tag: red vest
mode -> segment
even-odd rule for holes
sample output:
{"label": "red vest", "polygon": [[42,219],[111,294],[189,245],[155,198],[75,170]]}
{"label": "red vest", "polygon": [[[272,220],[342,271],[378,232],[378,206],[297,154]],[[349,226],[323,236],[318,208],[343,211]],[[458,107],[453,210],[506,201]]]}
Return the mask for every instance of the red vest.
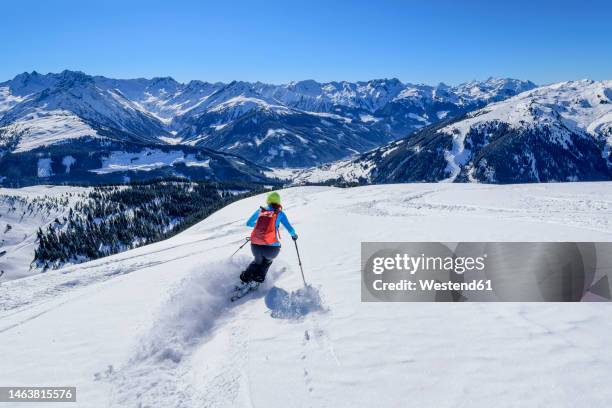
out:
{"label": "red vest", "polygon": [[269,245],[277,243],[279,238],[276,225],[279,210],[271,210],[261,207],[259,215],[250,237],[251,243],[258,245]]}

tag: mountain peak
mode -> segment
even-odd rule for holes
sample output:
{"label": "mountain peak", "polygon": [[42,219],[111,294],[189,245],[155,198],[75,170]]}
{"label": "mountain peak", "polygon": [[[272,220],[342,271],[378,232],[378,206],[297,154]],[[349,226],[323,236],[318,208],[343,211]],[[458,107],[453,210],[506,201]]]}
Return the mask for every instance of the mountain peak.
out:
{"label": "mountain peak", "polygon": [[151,84],[159,85],[160,84],[170,84],[174,86],[179,85],[181,84],[178,82],[173,78],[169,76],[165,76],[167,77],[154,77],[150,80]]}
{"label": "mountain peak", "polygon": [[63,70],[59,76],[59,80],[57,86],[60,87],[69,87],[74,86],[78,84],[94,84],[94,78],[80,71]]}

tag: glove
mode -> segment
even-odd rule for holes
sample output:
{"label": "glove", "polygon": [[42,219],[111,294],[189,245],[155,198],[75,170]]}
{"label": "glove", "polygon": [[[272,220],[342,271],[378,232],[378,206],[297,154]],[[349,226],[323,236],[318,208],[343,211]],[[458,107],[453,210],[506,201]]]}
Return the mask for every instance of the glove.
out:
{"label": "glove", "polygon": [[298,235],[296,234],[292,236],[292,239],[295,241],[297,241],[298,237]]}

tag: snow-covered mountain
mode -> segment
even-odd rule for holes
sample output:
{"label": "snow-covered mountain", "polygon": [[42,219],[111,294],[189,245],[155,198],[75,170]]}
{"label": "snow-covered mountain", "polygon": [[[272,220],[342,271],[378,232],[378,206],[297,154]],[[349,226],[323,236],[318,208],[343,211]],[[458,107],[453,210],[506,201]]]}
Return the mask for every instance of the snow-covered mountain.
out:
{"label": "snow-covered mountain", "polygon": [[353,182],[464,181],[474,181],[494,183],[606,180],[612,179],[612,81],[581,80],[559,83],[535,89],[470,113],[459,119],[428,127],[407,138],[396,141],[351,160],[347,160],[304,172],[298,177],[303,181],[321,181],[337,179]]}
{"label": "snow-covered mountain", "polygon": [[[110,80],[100,77],[92,77],[79,72],[65,71],[59,74],[41,75],[37,73],[19,75],[13,80],[0,85],[0,107],[5,110],[0,111],[0,182],[9,186],[64,182],[93,183],[148,179],[164,176],[186,176],[200,179],[257,181],[266,179],[262,172],[266,170],[243,158],[202,147],[172,145],[174,136],[167,128],[167,123],[157,115],[163,113],[161,107],[153,113],[146,109],[156,104],[150,100],[176,91],[184,86],[169,79],[137,80]],[[150,98],[148,106],[144,98]],[[125,95],[130,95],[135,101]]]}
{"label": "snow-covered mountain", "polygon": [[180,123],[181,131],[177,134],[185,144],[208,147],[214,149],[231,152],[268,166],[281,167],[309,166],[315,163],[323,163],[371,149],[385,142],[389,138],[384,132],[374,129],[359,121],[355,123],[351,118],[324,112],[310,112],[287,106],[275,98],[259,94],[249,83],[232,83],[213,94],[203,103],[194,109],[203,112],[196,114],[191,111],[175,119],[174,126]]}
{"label": "snow-covered mountain", "polygon": [[263,165],[282,167],[306,167],[343,158],[352,154],[369,150],[393,139],[404,136],[424,126],[470,111],[492,101],[500,100],[536,86],[530,82],[508,79],[491,79],[450,87],[443,84],[436,86],[405,84],[396,79],[361,82],[341,82],[319,83],[311,80],[279,85],[235,81],[228,84],[197,81],[182,84],[169,77],[148,79],[113,79],[69,71],[57,74],[24,73],[0,85],[0,147],[5,153],[18,152],[85,139],[108,140],[135,143],[180,143],[215,149],[240,155]]}
{"label": "snow-covered mountain", "polygon": [[512,79],[490,78],[484,81],[473,81],[455,86],[448,86],[442,83],[436,86],[405,84],[394,78],[373,80],[365,82],[339,82],[321,83],[311,80],[294,82],[284,85],[273,85],[257,83],[253,86],[263,95],[273,97],[290,106],[309,111],[330,112],[336,109],[354,109],[372,113],[383,110],[390,102],[411,101],[416,105],[424,105],[434,101],[450,103],[460,106],[474,106],[504,99],[536,87],[532,82]]}
{"label": "snow-covered mountain", "polygon": [[38,384],[77,387],[77,408],[131,407],[270,407],[441,407],[468,406],[478,408],[505,407],[608,407],[612,354],[607,353],[612,326],[609,303],[522,303],[365,303],[360,301],[360,242],[365,241],[550,241],[612,241],[611,183],[561,183],[542,185],[491,186],[459,184],[408,184],[346,188],[303,187],[281,191],[286,211],[300,237],[298,244],[307,281],[318,290],[323,302],[296,311],[273,296],[297,292],[303,283],[291,239],[283,234],[284,247],[270,270],[266,285],[242,301],[230,303],[228,299],[240,271],[249,259],[243,252],[228,260],[247,235],[244,221],[264,200],[263,195],[246,199],[226,207],[190,229],[166,241],[97,260],[22,279],[0,283],[0,372],[15,386]]}
{"label": "snow-covered mountain", "polygon": [[456,86],[448,86],[442,83],[436,86],[405,84],[396,79],[373,80],[365,82],[333,82],[320,84],[314,81],[301,81],[278,86],[261,84],[255,84],[261,94],[274,97],[289,106],[308,111],[333,113],[348,118],[356,123],[367,124],[368,128],[379,131],[387,135],[388,140],[403,137],[420,128],[483,106],[491,102],[498,101],[537,87],[532,82],[512,79],[490,78],[484,81],[474,81]]}
{"label": "snow-covered mountain", "polygon": [[[23,75],[10,82],[7,87],[12,95],[24,96],[23,100],[4,112],[0,120],[0,133],[4,147],[13,147],[13,151],[26,151],[34,148],[62,142],[72,138],[101,138],[124,141],[151,143],[159,142],[159,137],[170,136],[159,120],[115,90],[99,87],[92,77],[78,72],[65,71],[60,74],[47,77],[46,81],[37,74]],[[34,92],[27,95],[22,95],[27,92]]]}
{"label": "snow-covered mountain", "polygon": [[97,76],[94,80],[101,86],[119,91],[129,99],[138,104],[168,125],[174,117],[182,115],[200,105],[211,95],[223,87],[223,83],[209,83],[195,80],[183,85],[170,77],[146,79],[113,79]]}

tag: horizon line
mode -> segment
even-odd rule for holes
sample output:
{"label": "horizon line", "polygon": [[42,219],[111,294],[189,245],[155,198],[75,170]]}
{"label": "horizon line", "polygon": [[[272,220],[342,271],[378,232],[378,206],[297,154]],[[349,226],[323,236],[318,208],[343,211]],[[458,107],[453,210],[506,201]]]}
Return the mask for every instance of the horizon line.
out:
{"label": "horizon line", "polygon": [[333,80],[323,81],[312,78],[301,79],[284,82],[267,82],[259,80],[254,81],[250,81],[239,79],[234,79],[230,81],[211,81],[199,79],[191,79],[184,81],[177,80],[171,75],[166,76],[138,77],[118,77],[108,76],[104,74],[90,74],[77,69],[69,69],[67,68],[61,71],[42,73],[35,70],[21,72],[8,79],[4,80],[0,83],[8,82],[13,80],[17,77],[24,74],[31,75],[37,74],[43,76],[60,74],[65,72],[80,73],[94,78],[99,77],[107,79],[120,80],[126,81],[133,80],[144,80],[151,81],[157,79],[168,79],[183,85],[193,82],[201,82],[213,84],[222,84],[226,85],[235,82],[243,82],[253,84],[261,84],[277,86],[281,86],[293,84],[301,82],[312,81],[319,84],[342,83],[351,83],[355,84],[376,81],[389,81],[396,80],[404,85],[408,85],[438,87],[442,85],[452,87],[467,84],[471,82],[485,82],[491,80],[512,80],[530,82],[539,87],[561,82],[585,80],[590,80],[590,78],[571,79],[557,82],[549,82],[542,84],[538,84],[528,79],[524,79],[507,76],[495,76],[491,75],[484,79],[477,79],[475,78],[456,83],[448,83],[441,81],[436,84],[417,82],[404,81],[396,76],[373,78],[366,80],[357,80],[353,81],[347,80]]}

